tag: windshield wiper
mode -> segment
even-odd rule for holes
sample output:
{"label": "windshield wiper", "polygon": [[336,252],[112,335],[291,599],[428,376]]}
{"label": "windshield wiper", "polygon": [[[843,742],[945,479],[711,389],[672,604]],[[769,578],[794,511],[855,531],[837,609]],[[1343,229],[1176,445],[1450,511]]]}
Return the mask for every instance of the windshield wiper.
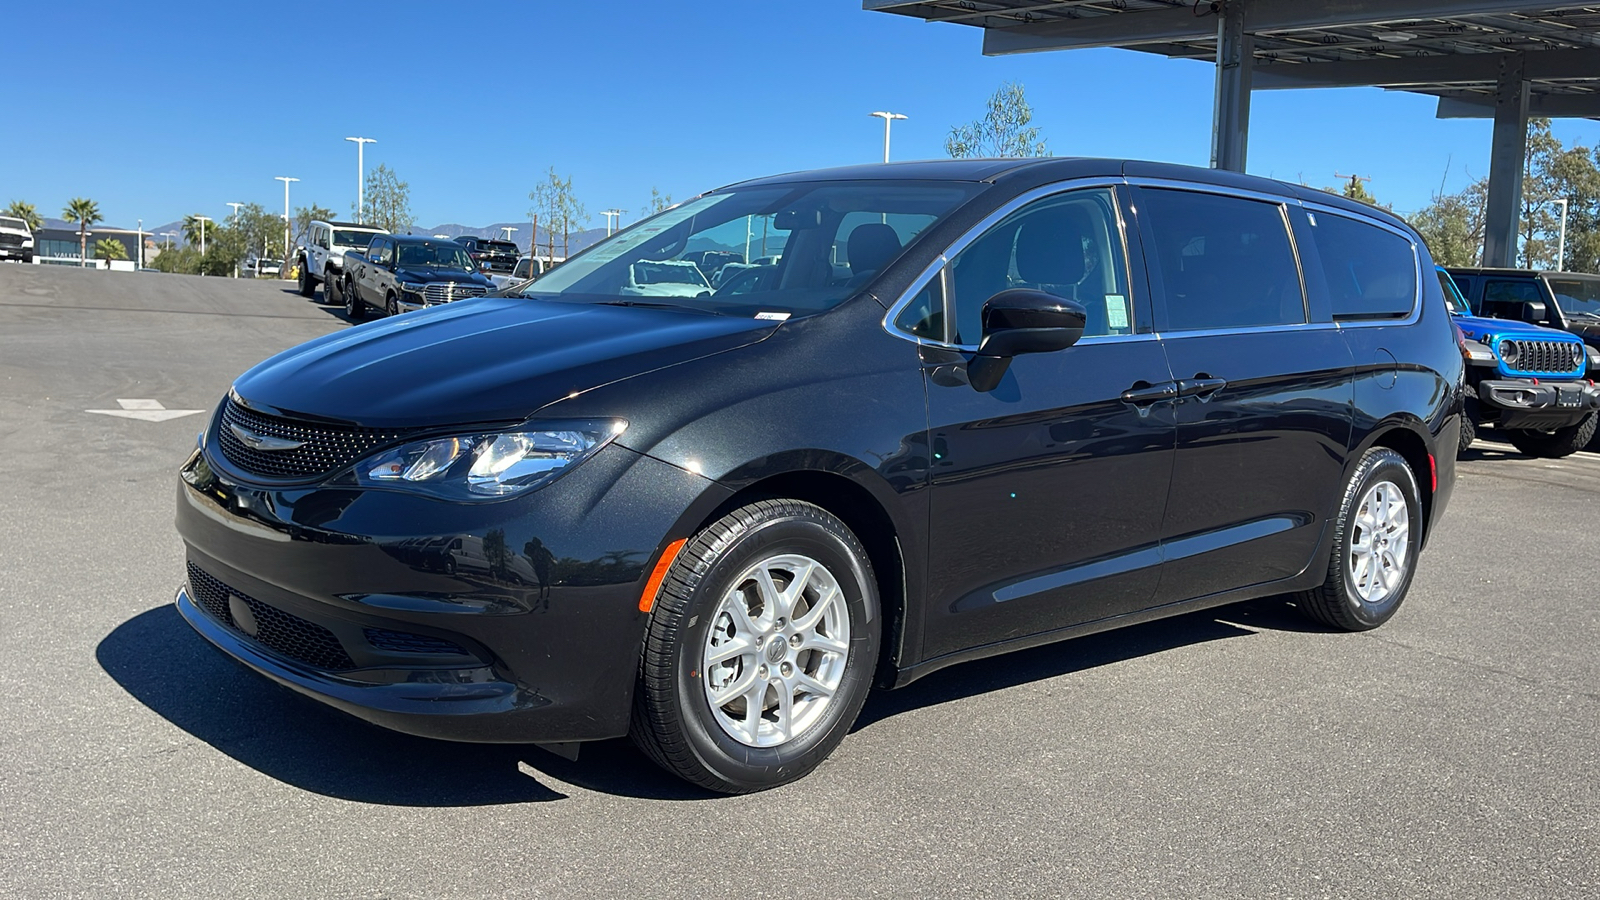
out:
{"label": "windshield wiper", "polygon": [[723,315],[723,313],[700,307],[660,302],[616,299],[612,300],[597,301],[599,305],[663,309],[674,309],[694,311],[715,315]]}
{"label": "windshield wiper", "polygon": [[1566,311],[1568,315],[1593,319],[1600,319],[1600,315],[1592,312],[1579,310]]}

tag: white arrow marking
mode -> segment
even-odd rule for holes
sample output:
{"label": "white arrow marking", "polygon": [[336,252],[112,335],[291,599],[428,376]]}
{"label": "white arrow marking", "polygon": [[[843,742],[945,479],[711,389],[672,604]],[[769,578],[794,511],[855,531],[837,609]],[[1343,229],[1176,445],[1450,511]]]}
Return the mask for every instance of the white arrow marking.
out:
{"label": "white arrow marking", "polygon": [[166,410],[159,401],[151,399],[117,399],[121,409],[91,409],[84,412],[154,422],[166,421],[204,412],[204,410]]}

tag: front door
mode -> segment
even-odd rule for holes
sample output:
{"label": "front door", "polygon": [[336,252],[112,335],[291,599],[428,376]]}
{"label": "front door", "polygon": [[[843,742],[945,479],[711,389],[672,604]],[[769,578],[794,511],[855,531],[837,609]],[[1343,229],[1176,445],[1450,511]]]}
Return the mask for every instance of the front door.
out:
{"label": "front door", "polygon": [[1178,388],[1176,464],[1162,533],[1164,562],[1157,602],[1163,604],[1287,578],[1301,572],[1311,560],[1342,476],[1351,428],[1352,366],[1348,346],[1323,310],[1311,316],[1290,234],[1287,202],[1168,188],[1139,188],[1137,208],[1162,340]]}
{"label": "front door", "polygon": [[[1172,378],[1152,328],[1142,278],[1132,285],[1116,188],[1096,187],[1054,193],[1021,205],[958,251],[907,309],[910,331],[934,340],[923,347],[932,447],[929,599],[924,630],[924,658],[1070,626],[1145,607],[1153,596],[1159,570],[1158,536],[1171,477],[1174,449],[1173,402],[1161,390]],[[964,364],[981,338],[981,306],[991,295],[1013,287],[1031,287],[1079,302],[1090,312],[1084,339],[1064,351],[1017,356],[995,390],[980,393],[964,381]]]}

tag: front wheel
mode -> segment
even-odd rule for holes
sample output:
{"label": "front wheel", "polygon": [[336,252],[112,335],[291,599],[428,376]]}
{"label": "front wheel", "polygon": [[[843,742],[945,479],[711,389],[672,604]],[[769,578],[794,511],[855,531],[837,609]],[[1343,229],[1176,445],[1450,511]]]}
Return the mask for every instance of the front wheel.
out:
{"label": "front wheel", "polygon": [[394,294],[390,293],[386,299],[386,314],[391,317],[400,315],[400,311],[398,306],[397,299]]}
{"label": "front wheel", "polygon": [[1297,602],[1304,613],[1324,625],[1348,631],[1376,629],[1394,615],[1405,598],[1414,571],[1421,540],[1423,523],[1415,474],[1400,454],[1388,448],[1374,447],[1361,457],[1346,487],[1336,524],[1333,552],[1323,585],[1298,595]]}
{"label": "front wheel", "polygon": [[323,299],[325,303],[332,304],[342,304],[340,285],[337,279],[333,277],[331,272],[325,274],[323,281]]}
{"label": "front wheel", "polygon": [[1591,412],[1583,419],[1573,425],[1547,432],[1530,429],[1505,429],[1506,438],[1522,453],[1537,458],[1562,458],[1585,448],[1595,436],[1600,412]]}
{"label": "front wheel", "polygon": [[803,777],[822,763],[845,738],[871,688],[881,637],[881,617],[872,566],[860,542],[844,523],[818,506],[794,500],[763,500],[737,509],[690,538],[669,571],[654,608],[640,671],[630,736],[660,766],[697,785],[722,793],[745,793],[775,787]]}

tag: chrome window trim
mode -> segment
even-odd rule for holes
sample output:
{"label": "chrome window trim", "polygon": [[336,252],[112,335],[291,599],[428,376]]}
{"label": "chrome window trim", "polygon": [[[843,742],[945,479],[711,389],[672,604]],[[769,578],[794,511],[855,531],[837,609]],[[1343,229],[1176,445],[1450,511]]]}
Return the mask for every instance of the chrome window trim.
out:
{"label": "chrome window trim", "polygon": [[1407,241],[1412,253],[1415,275],[1413,305],[1410,313],[1403,317],[1371,319],[1344,319],[1334,318],[1334,322],[1341,327],[1369,327],[1413,325],[1420,320],[1423,291],[1423,273],[1419,249],[1415,237],[1404,230],[1374,217],[1354,211],[1345,210],[1312,201],[1300,204],[1309,213],[1321,213],[1345,218],[1361,223],[1371,225],[1394,234]]}
{"label": "chrome window trim", "polygon": [[1158,336],[1167,341],[1172,341],[1195,337],[1207,337],[1271,332],[1278,333],[1321,331],[1340,331],[1340,323],[1330,322],[1309,322],[1296,324],[1249,326],[1233,328],[1167,332],[1157,332]]}
{"label": "chrome window trim", "polygon": [[[911,284],[890,307],[882,321],[883,328],[891,335],[917,344],[967,352],[977,351],[978,344],[957,344],[949,341],[953,317],[950,313],[948,284],[944,292],[945,316],[944,341],[936,341],[911,334],[895,326],[895,319],[938,272],[977,238],[1022,206],[1059,193],[1092,188],[1113,188],[1130,183],[1122,176],[1095,176],[1055,182],[1035,188],[1018,195],[991,212],[952,242]],[[1122,246],[1124,275],[1132,298],[1132,285],[1126,224],[1119,203],[1115,203],[1114,213]],[[1133,337],[1154,337],[1153,333],[1135,333],[1128,335],[1106,335],[1083,339],[1077,343],[1095,342],[1100,338],[1127,339]]]}

